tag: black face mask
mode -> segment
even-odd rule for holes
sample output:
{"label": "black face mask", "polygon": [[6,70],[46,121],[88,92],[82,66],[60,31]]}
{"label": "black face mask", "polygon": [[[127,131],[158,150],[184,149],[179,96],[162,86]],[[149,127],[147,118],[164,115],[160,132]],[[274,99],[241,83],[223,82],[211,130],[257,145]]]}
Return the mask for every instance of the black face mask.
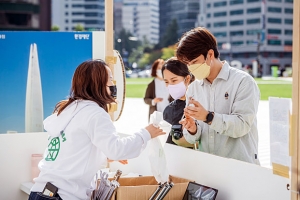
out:
{"label": "black face mask", "polygon": [[116,85],[112,85],[114,86],[108,86],[110,90],[111,94],[112,97],[115,98],[117,97],[117,89]]}

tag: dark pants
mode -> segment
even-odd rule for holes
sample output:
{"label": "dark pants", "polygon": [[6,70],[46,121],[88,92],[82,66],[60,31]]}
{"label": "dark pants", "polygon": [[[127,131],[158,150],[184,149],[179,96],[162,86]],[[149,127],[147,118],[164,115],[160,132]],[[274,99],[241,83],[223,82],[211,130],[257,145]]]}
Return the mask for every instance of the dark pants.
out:
{"label": "dark pants", "polygon": [[57,194],[53,197],[48,196],[44,195],[40,192],[31,192],[29,196],[28,200],[62,200],[62,198]]}

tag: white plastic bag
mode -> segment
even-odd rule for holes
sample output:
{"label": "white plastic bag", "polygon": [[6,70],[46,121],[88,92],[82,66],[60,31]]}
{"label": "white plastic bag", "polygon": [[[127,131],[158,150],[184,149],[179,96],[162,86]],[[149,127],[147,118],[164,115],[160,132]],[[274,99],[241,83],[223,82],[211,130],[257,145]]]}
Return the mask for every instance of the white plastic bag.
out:
{"label": "white plastic bag", "polygon": [[163,114],[161,112],[155,111],[150,115],[150,123],[153,123],[154,126],[157,127],[159,126],[159,124],[163,119]]}
{"label": "white plastic bag", "polygon": [[167,138],[171,130],[171,124],[164,120],[163,119],[163,114],[161,112],[155,111],[150,116],[150,123],[153,123],[154,126],[157,127],[161,128],[166,134],[156,137],[159,138],[160,142],[163,147],[166,142]]}
{"label": "white plastic bag", "polygon": [[[169,181],[169,173],[167,169],[167,167],[165,155],[163,147],[163,145],[166,141],[166,137],[162,139],[161,139],[157,137],[150,140],[148,146],[149,144],[149,158],[151,166],[152,173],[158,183],[164,183],[168,181]],[[166,135],[170,132],[171,125],[163,120],[162,113],[160,112],[155,111],[150,117],[150,123],[153,123],[153,125],[162,128],[166,133]]]}

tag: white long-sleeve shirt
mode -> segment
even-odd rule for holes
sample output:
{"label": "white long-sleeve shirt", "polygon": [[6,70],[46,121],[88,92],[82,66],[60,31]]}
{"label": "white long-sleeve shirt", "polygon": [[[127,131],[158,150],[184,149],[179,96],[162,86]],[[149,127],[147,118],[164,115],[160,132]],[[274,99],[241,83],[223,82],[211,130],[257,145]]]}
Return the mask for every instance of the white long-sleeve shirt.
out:
{"label": "white long-sleeve shirt", "polygon": [[[38,177],[34,179],[35,183],[30,191],[41,192],[45,186],[46,182],[50,182],[59,188],[58,193],[62,199],[67,199],[77,200],[88,199],[88,196],[93,189],[91,186],[91,182],[94,176],[99,169],[106,166],[107,158],[115,160],[130,159],[138,156],[145,147],[147,142],[151,137],[149,133],[146,129],[142,129],[137,133],[131,136],[122,138],[119,137],[108,113],[92,101],[83,100],[74,102],[70,105],[58,116],[55,113],[44,120],[44,127],[50,136],[48,140],[49,144],[44,154],[44,158],[39,164],[40,173]],[[70,121],[62,135],[60,133]],[[81,109],[77,114],[74,113]]]}
{"label": "white long-sleeve shirt", "polygon": [[188,87],[187,94],[187,99],[192,96],[197,101],[208,111],[214,112],[214,116],[211,126],[198,119],[197,132],[194,136],[190,134],[184,129],[184,137],[190,144],[200,140],[199,150],[205,152],[224,157],[231,158],[252,163],[259,164],[259,160],[257,158],[258,146],[257,114],[260,95],[260,91],[254,79],[248,74],[235,68],[230,67],[228,63],[224,62],[221,70],[212,84],[205,79],[203,80],[196,80]]}

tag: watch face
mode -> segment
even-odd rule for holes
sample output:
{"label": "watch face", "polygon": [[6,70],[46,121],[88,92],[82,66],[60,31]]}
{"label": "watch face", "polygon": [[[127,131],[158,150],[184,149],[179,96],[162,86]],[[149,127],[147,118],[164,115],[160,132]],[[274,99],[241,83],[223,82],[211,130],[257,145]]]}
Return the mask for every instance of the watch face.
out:
{"label": "watch face", "polygon": [[213,113],[214,112],[209,112],[208,116],[207,114],[207,119],[206,120],[207,122],[211,122],[212,121],[214,116]]}

